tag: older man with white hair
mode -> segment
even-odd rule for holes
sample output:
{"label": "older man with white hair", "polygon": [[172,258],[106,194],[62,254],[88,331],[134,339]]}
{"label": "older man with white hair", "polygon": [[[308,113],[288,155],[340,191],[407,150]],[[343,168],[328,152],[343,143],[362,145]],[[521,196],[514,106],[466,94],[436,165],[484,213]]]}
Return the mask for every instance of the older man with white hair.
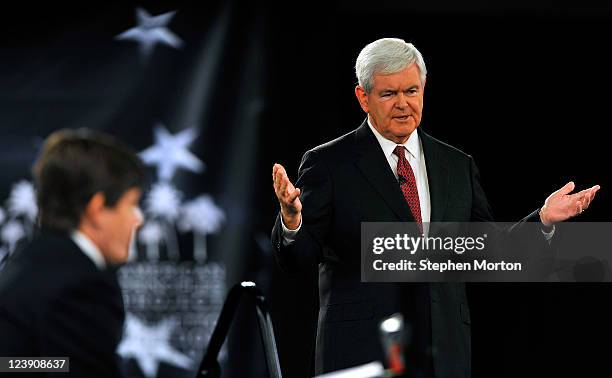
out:
{"label": "older man with white hair", "polygon": [[[323,373],[385,358],[378,332],[379,320],[400,311],[413,326],[413,338],[408,354],[410,376],[452,378],[471,376],[470,318],[464,285],[459,283],[417,284],[385,283],[362,283],[360,277],[360,222],[414,222],[421,227],[427,222],[493,221],[493,217],[472,157],[428,135],[420,128],[427,72],[423,57],[413,45],[400,39],[383,38],[364,46],[356,61],[356,97],[367,117],[356,130],[310,150],[302,158],[297,182],[294,186],[280,163],[273,166],[274,187],[281,209],[272,233],[275,254],[281,266],[288,270],[318,267],[320,302],[314,372]],[[569,183],[547,198],[542,207],[521,221],[541,222],[544,233],[542,240],[552,237],[555,224],[578,214],[588,207],[599,186],[573,194],[574,184]]]}

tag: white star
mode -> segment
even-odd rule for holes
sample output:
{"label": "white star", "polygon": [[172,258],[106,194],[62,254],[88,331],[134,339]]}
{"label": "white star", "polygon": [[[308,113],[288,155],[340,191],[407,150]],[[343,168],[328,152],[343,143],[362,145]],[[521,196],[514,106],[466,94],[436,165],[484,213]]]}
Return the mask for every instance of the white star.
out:
{"label": "white star", "polygon": [[19,221],[13,220],[6,223],[2,228],[0,235],[3,241],[8,244],[9,248],[8,247],[9,253],[13,251],[19,240],[26,236],[26,233],[23,226]]}
{"label": "white star", "polygon": [[185,369],[190,369],[192,366],[192,360],[188,357],[175,349],[170,345],[170,339],[172,332],[176,326],[176,320],[169,318],[165,319],[153,326],[149,326],[133,315],[128,313],[126,319],[126,334],[118,347],[117,351],[123,358],[134,358],[142,371],[147,378],[156,378],[160,362],[164,362]]}
{"label": "white star", "polygon": [[154,129],[155,144],[140,153],[140,156],[147,165],[157,165],[159,179],[163,181],[170,181],[174,173],[177,168],[183,168],[196,173],[202,172],[206,165],[190,152],[187,148],[197,137],[197,131],[193,128],[189,128],[182,131],[175,135],[171,135],[161,123]]}
{"label": "white star", "polygon": [[141,8],[136,8],[136,14],[138,25],[116,36],[115,39],[120,40],[131,40],[139,43],[141,55],[144,59],[150,57],[155,46],[158,42],[177,49],[182,46],[183,41],[166,27],[177,11],[168,12],[157,16],[152,16],[145,10]]}
{"label": "white star", "polygon": [[213,198],[209,195],[201,195],[195,199],[185,203],[182,207],[182,215],[180,219],[179,226],[180,230],[191,231],[202,234],[216,233],[221,227],[221,225],[226,219],[224,211],[214,203]]}
{"label": "white star", "polygon": [[139,236],[140,241],[145,244],[155,244],[159,243],[163,235],[163,231],[160,225],[156,222],[151,221],[145,224],[140,231]]}
{"label": "white star", "polygon": [[145,204],[147,212],[156,217],[161,217],[165,219],[169,222],[174,222],[179,215],[181,200],[183,195],[170,184],[168,183],[163,182],[154,184],[145,201]]}
{"label": "white star", "polygon": [[36,218],[38,210],[37,206],[35,189],[32,183],[25,180],[23,180],[13,185],[8,202],[8,211],[14,216],[23,216],[31,222],[34,222]]}

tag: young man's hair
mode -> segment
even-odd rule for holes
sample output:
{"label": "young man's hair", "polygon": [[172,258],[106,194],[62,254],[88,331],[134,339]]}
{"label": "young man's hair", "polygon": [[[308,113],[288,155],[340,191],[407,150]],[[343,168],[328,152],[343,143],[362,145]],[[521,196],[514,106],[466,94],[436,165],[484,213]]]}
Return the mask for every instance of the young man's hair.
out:
{"label": "young man's hair", "polygon": [[101,192],[104,196],[106,207],[113,207],[124,193],[130,189],[142,187],[144,180],[144,167],[137,155],[121,142],[109,135],[87,129],[63,129],[53,133],[46,139],[41,152],[33,167],[33,171],[37,192],[39,226],[67,231],[77,229],[86,206],[95,193]]}

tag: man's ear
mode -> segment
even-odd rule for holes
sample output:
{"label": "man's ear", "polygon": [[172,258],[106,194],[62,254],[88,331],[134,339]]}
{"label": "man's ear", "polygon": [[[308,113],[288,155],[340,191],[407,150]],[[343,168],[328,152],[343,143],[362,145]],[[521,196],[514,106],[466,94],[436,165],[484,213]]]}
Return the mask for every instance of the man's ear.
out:
{"label": "man's ear", "polygon": [[367,113],[369,112],[368,101],[367,102],[368,96],[368,95],[364,88],[358,85],[355,88],[355,94],[358,100],[363,111]]}
{"label": "man's ear", "polygon": [[86,223],[95,228],[99,225],[101,220],[100,218],[105,208],[105,195],[101,192],[96,192],[91,198],[87,204],[84,211],[83,216],[82,223]]}

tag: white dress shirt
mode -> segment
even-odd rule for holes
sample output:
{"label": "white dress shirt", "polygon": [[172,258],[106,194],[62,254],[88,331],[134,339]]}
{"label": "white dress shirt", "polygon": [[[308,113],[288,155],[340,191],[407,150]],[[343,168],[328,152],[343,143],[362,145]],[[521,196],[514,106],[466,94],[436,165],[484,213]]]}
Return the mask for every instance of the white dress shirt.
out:
{"label": "white dress shirt", "polygon": [[102,270],[106,268],[106,263],[102,253],[99,249],[91,240],[91,239],[81,232],[76,230],[71,233],[71,238],[83,253],[96,265],[98,269]]}

